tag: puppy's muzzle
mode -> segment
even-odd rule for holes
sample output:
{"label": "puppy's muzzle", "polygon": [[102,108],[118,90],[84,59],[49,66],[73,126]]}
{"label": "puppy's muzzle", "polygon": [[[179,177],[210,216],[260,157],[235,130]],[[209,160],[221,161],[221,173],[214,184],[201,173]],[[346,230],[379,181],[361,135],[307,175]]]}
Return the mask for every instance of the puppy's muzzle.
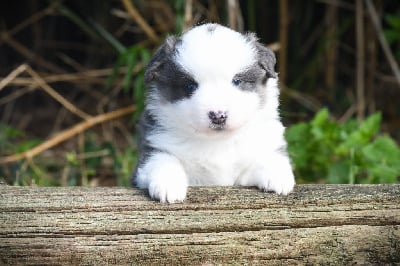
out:
{"label": "puppy's muzzle", "polygon": [[211,122],[211,127],[214,128],[221,129],[225,126],[227,118],[228,118],[227,112],[220,111],[214,112],[215,111],[210,111],[208,114],[208,116]]}

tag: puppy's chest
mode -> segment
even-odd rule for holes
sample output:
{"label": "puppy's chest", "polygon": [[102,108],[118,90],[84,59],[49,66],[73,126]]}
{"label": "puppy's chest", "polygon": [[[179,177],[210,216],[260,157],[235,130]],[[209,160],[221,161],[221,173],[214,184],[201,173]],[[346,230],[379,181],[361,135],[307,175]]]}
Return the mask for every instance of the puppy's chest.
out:
{"label": "puppy's chest", "polygon": [[251,164],[252,160],[254,160],[252,151],[253,149],[244,143],[237,140],[230,141],[217,141],[198,143],[187,143],[179,147],[175,146],[175,149],[171,152],[182,162],[189,179],[190,185],[233,185],[242,172]]}

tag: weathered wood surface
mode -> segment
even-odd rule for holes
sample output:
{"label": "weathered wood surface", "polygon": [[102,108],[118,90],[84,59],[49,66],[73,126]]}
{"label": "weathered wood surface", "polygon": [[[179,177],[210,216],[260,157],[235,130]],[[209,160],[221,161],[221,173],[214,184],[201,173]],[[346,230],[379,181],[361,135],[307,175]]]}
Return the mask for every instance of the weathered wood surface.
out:
{"label": "weathered wood surface", "polygon": [[278,265],[315,263],[326,265],[400,264],[400,184],[392,185],[297,185],[294,193],[286,196],[264,193],[252,188],[190,188],[186,202],[177,204],[161,204],[149,200],[145,191],[123,188],[88,188],[84,187],[46,188],[0,186],[0,264],[13,265],[27,264],[76,265],[138,264],[169,265],[259,264]]}

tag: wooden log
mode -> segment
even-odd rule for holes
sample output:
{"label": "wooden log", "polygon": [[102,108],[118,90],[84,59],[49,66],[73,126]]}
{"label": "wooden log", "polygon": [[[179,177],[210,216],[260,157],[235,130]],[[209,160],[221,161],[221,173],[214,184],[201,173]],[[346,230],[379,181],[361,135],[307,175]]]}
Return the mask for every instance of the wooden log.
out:
{"label": "wooden log", "polygon": [[112,264],[149,265],[167,265],[262,264],[275,265],[300,264],[345,265],[400,264],[400,184],[387,185],[299,185],[291,195],[283,196],[262,192],[254,188],[212,187],[190,188],[185,203],[163,204],[149,200],[146,191],[129,188],[100,188],[78,187],[54,188],[0,186],[0,264],[11,265],[31,264],[38,265],[105,265]]}

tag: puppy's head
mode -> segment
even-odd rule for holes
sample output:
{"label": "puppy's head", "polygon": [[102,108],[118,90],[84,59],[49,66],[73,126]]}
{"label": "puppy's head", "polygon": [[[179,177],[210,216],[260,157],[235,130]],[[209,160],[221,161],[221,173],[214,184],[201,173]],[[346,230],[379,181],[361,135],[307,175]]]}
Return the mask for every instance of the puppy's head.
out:
{"label": "puppy's head", "polygon": [[163,126],[186,134],[206,136],[221,135],[221,132],[232,132],[240,128],[253,118],[267,103],[269,97],[267,88],[270,80],[275,80],[272,86],[276,87],[275,58],[273,52],[259,44],[254,34],[241,34],[217,24],[204,24],[188,31],[180,37],[168,37],[164,44],[160,47],[148,64],[145,75],[145,81],[149,88],[147,107]]}

